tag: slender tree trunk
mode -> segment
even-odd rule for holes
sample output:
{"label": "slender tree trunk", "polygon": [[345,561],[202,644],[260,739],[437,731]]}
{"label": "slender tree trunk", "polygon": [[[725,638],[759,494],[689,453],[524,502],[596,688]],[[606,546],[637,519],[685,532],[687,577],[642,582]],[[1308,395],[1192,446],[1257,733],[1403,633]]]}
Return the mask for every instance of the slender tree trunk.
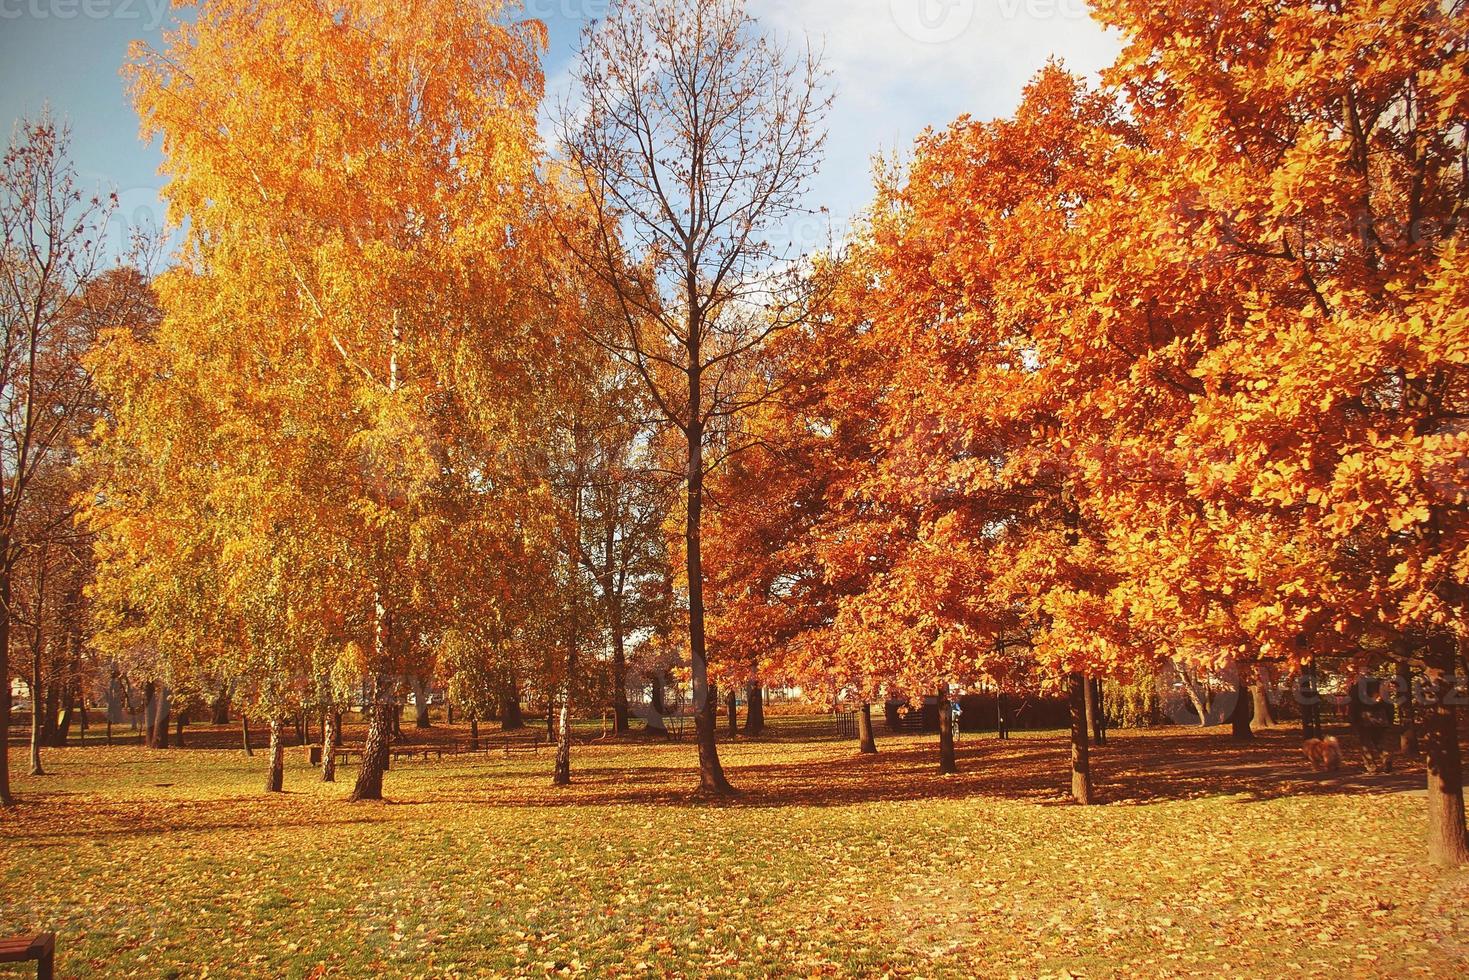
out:
{"label": "slender tree trunk", "polygon": [[182,749],[185,745],[184,738],[185,727],[188,723],[188,717],[187,712],[181,712],[176,716],[175,731],[175,746]]}
{"label": "slender tree trunk", "polygon": [[701,403],[702,392],[697,345],[697,324],[691,324],[689,372],[690,423],[686,431],[688,451],[686,526],[686,557],[689,640],[699,768],[699,792],[726,796],[734,792],[724,773],[717,751],[714,694],[709,680],[706,645],[701,540],[704,468],[702,451],[704,430]]}
{"label": "slender tree trunk", "polygon": [[[43,704],[41,677],[42,661],[40,627],[33,627],[33,637],[31,647],[32,659],[30,684],[32,699],[30,746],[30,776],[41,776],[45,774],[42,766],[41,749],[44,738],[44,725],[42,720],[48,709]],[[3,680],[8,686],[9,678]]]}
{"label": "slender tree trunk", "polygon": [[878,750],[876,745],[871,714],[871,706],[869,702],[862,702],[857,714],[859,743],[859,752],[863,754],[876,754]]}
{"label": "slender tree trunk", "polygon": [[470,751],[475,752],[479,751],[479,738],[478,719],[476,714],[471,714],[470,721],[470,738],[469,745]]}
{"label": "slender tree trunk", "polygon": [[1069,679],[1069,698],[1071,729],[1071,794],[1078,804],[1088,805],[1092,803],[1092,792],[1086,719],[1086,679],[1081,673],[1072,673]]}
{"label": "slender tree trunk", "polygon": [[[614,721],[614,732],[620,735],[630,731],[629,708],[627,694],[626,656],[623,617],[623,598],[616,586],[611,585],[611,575],[609,571],[607,592],[609,607],[609,621],[612,643],[612,685]],[[609,525],[607,548],[608,564],[610,569],[612,549],[612,532]]]}
{"label": "slender tree trunk", "polygon": [[1419,746],[1414,704],[1413,678],[1410,664],[1405,661],[1400,661],[1397,666],[1396,678],[1397,684],[1396,706],[1397,710],[1397,721],[1400,728],[1400,751],[1404,756],[1415,757],[1419,755]]}
{"label": "slender tree trunk", "polygon": [[321,772],[321,782],[335,782],[336,768],[336,753],[337,737],[336,724],[337,720],[334,712],[330,710],[325,710],[322,715]]}
{"label": "slender tree trunk", "polygon": [[727,733],[731,739],[738,736],[739,731],[737,709],[737,690],[732,684],[726,694]]}
{"label": "slender tree trunk", "polygon": [[227,726],[229,722],[229,714],[230,700],[228,686],[222,686],[211,706],[212,711],[211,724],[218,726]]}
{"label": "slender tree trunk", "polygon": [[9,653],[10,640],[11,570],[5,559],[10,550],[8,537],[0,535],[0,806],[11,806],[15,803],[10,784],[9,748],[12,704]]}
{"label": "slender tree trunk", "polygon": [[666,713],[664,690],[664,683],[661,671],[655,670],[651,678],[651,688],[650,701],[653,711],[660,716]]}
{"label": "slender tree trunk", "polygon": [[1005,707],[1003,691],[997,689],[996,700],[997,739],[1004,740],[1009,739],[1009,719]]}
{"label": "slender tree trunk", "polygon": [[253,750],[250,743],[250,731],[248,714],[242,710],[240,715],[241,719],[242,743],[245,754],[249,757],[253,757]]}
{"label": "slender tree trunk", "polygon": [[553,785],[562,786],[571,785],[571,700],[570,681],[568,680],[564,688],[559,713],[559,723],[556,742],[557,746],[553,781]]}
{"label": "slender tree trunk", "polygon": [[1451,643],[1439,641],[1432,644],[1426,653],[1425,692],[1428,696],[1421,722],[1421,740],[1427,763],[1428,803],[1428,848],[1430,860],[1437,864],[1457,866],[1469,863],[1469,838],[1467,834],[1462,779],[1462,764],[1453,691],[1455,668]]}
{"label": "slender tree trunk", "polygon": [[282,723],[279,717],[273,715],[270,722],[270,734],[268,758],[268,767],[264,790],[268,793],[282,792],[283,787],[283,757],[284,753],[282,735]]}
{"label": "slender tree trunk", "polygon": [[1247,740],[1252,739],[1251,721],[1253,716],[1253,700],[1249,692],[1245,679],[1243,665],[1236,664],[1234,668],[1234,687],[1235,701],[1230,714],[1231,730],[1232,737],[1237,740]]}
{"label": "slender tree trunk", "polygon": [[1098,747],[1106,744],[1108,728],[1108,720],[1106,712],[1106,703],[1104,694],[1105,688],[1101,677],[1093,677],[1090,682],[1090,688],[1094,709],[1092,724],[1093,740]]}
{"label": "slender tree trunk", "polygon": [[940,687],[938,702],[939,750],[939,773],[950,774],[958,772],[955,749],[953,715],[950,705],[947,684]]}
{"label": "slender tree trunk", "polygon": [[1100,745],[1102,741],[1095,736],[1100,727],[1098,716],[1098,692],[1095,678],[1087,677],[1085,691],[1085,711],[1088,730],[1093,733],[1093,740]]}

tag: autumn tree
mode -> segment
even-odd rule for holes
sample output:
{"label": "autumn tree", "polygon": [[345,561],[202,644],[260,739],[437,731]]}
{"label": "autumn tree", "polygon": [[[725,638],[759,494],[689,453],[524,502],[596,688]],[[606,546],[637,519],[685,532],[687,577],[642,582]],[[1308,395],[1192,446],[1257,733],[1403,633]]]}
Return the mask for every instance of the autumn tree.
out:
{"label": "autumn tree", "polygon": [[803,209],[803,195],[825,143],[821,124],[827,105],[818,58],[809,51],[795,56],[761,34],[740,0],[622,0],[586,32],[573,71],[578,99],[563,108],[558,133],[569,166],[598,215],[599,235],[575,254],[598,279],[615,291],[622,323],[605,345],[638,373],[663,422],[678,432],[685,446],[683,471],[689,654],[698,732],[701,791],[729,793],[715,744],[714,704],[710,703],[701,533],[711,425],[748,407],[728,383],[766,339],[802,316],[802,305],[783,289],[782,266],[793,250],[779,243],[784,224]]}
{"label": "autumn tree", "polygon": [[[0,261],[0,689],[0,746],[8,745],[10,707],[12,596],[16,566],[29,543],[20,526],[26,522],[43,538],[58,527],[53,520],[30,520],[27,501],[40,474],[60,471],[81,411],[91,398],[89,379],[79,360],[98,329],[99,316],[84,313],[84,290],[103,268],[102,230],[115,202],[111,197],[86,194],[68,157],[69,135],[49,117],[18,123],[0,166],[0,230],[5,238]],[[0,806],[13,804],[7,758],[0,761]],[[50,517],[66,520],[64,504],[50,510]]]}
{"label": "autumn tree", "polygon": [[336,564],[343,628],[367,681],[370,728],[353,798],[379,799],[400,678],[423,667],[433,608],[421,588],[454,521],[442,490],[447,420],[466,418],[483,431],[516,414],[535,356],[525,262],[534,261],[535,109],[540,93],[541,25],[503,22],[504,5],[492,0],[404,5],[358,0],[326,4],[278,0],[268,3],[213,2],[169,34],[163,52],[138,48],[127,71],[146,135],[162,135],[170,217],[188,226],[178,291],[164,293],[165,312],[195,336],[185,347],[214,366],[198,396],[209,404],[213,438],[239,428],[272,436],[239,461],[232,506],[274,482],[281,496],[312,502],[308,511],[255,525],[254,540],[304,541],[325,532],[332,541],[311,551]]}

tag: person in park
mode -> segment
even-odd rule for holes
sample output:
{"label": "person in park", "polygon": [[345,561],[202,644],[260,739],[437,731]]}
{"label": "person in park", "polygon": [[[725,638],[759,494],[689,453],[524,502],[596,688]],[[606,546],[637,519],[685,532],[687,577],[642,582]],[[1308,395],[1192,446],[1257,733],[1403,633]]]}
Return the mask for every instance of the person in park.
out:
{"label": "person in park", "polygon": [[1365,770],[1370,774],[1391,771],[1391,751],[1385,747],[1392,722],[1392,707],[1384,697],[1380,679],[1362,676],[1351,687],[1349,707],[1349,722],[1361,745]]}

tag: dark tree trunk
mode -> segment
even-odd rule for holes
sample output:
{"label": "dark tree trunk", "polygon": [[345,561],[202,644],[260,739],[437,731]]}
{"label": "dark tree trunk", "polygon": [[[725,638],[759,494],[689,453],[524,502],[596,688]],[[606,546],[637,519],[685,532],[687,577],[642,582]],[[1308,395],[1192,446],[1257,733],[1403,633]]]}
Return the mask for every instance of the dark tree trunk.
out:
{"label": "dark tree trunk", "polygon": [[218,726],[225,726],[229,724],[229,714],[230,700],[228,687],[222,687],[212,703],[211,708],[211,724]]}
{"label": "dark tree trunk", "polygon": [[744,731],[747,736],[757,736],[763,732],[765,726],[763,689],[760,681],[754,681],[747,687],[747,704]]}
{"label": "dark tree trunk", "polygon": [[[696,368],[688,372],[690,405],[689,424],[685,430],[688,449],[685,544],[690,662],[698,748],[699,792],[726,796],[734,792],[723,771],[716,744],[716,694],[708,676],[701,532],[704,471],[703,451],[704,419],[700,406],[703,395],[701,372]],[[700,356],[695,344],[690,343],[690,365],[698,365]]]}
{"label": "dark tree trunk", "polygon": [[1410,664],[1405,661],[1398,662],[1396,675],[1397,687],[1396,697],[1397,721],[1400,728],[1400,752],[1406,756],[1415,757],[1419,755],[1417,724],[1415,719],[1413,678]]}
{"label": "dark tree trunk", "polygon": [[1092,801],[1092,792],[1086,719],[1086,678],[1080,673],[1072,673],[1069,679],[1069,699],[1071,730],[1071,794],[1078,804],[1089,805]]}
{"label": "dark tree trunk", "polygon": [[184,735],[185,727],[188,723],[188,717],[186,712],[182,712],[177,715],[175,726],[175,745],[179,748],[184,748]]}
{"label": "dark tree trunk", "polygon": [[343,745],[343,713],[339,710],[332,711],[333,731],[333,745],[339,748]]}
{"label": "dark tree trunk", "polygon": [[472,714],[470,720],[470,738],[469,745],[470,751],[475,752],[479,751],[479,733],[477,716]]}
{"label": "dark tree trunk", "polygon": [[948,695],[947,684],[940,689],[938,704],[939,744],[939,773],[950,774],[958,772],[955,749],[953,716]]}
{"label": "dark tree trunk", "polygon": [[[40,631],[37,627],[33,632],[35,636],[32,643],[32,669],[29,684],[31,691],[31,723],[29,757],[30,768],[29,773],[33,776],[41,776],[45,774],[42,765],[41,750],[45,737],[43,719],[48,712],[41,682],[41,668],[42,662],[40,638]],[[8,677],[2,680],[8,686],[10,681]],[[8,751],[8,746],[0,747]]]}
{"label": "dark tree trunk", "polygon": [[859,745],[859,752],[865,754],[876,754],[878,750],[876,745],[872,721],[870,703],[863,701],[857,713]]}
{"label": "dark tree trunk", "polygon": [[171,690],[166,684],[159,687],[158,700],[154,721],[154,748],[162,750],[169,748],[169,728],[171,705]]}
{"label": "dark tree trunk", "polygon": [[727,733],[731,739],[738,736],[739,731],[737,709],[737,691],[732,685],[726,694]]}
{"label": "dark tree trunk", "polygon": [[507,680],[501,696],[501,710],[500,727],[502,731],[518,730],[524,728],[525,724],[520,704],[520,697],[517,682],[515,677],[512,673]]}
{"label": "dark tree trunk", "polygon": [[546,709],[544,715],[548,742],[557,743],[558,735],[556,713],[556,700],[548,695],[546,702]]}
{"label": "dark tree trunk", "polygon": [[283,754],[282,723],[279,717],[273,716],[270,723],[270,735],[268,757],[268,769],[264,788],[267,793],[281,792],[283,788]]}
{"label": "dark tree trunk", "polygon": [[1234,687],[1235,701],[1230,714],[1231,730],[1232,737],[1237,740],[1252,740],[1251,722],[1253,717],[1253,701],[1245,680],[1243,667],[1237,664],[1234,670]]}
{"label": "dark tree trunk", "polygon": [[1456,866],[1469,863],[1469,841],[1467,837],[1462,780],[1462,764],[1453,691],[1455,669],[1452,647],[1448,642],[1437,641],[1428,649],[1426,657],[1425,704],[1420,725],[1422,747],[1427,759],[1428,807],[1428,848],[1430,861],[1438,864]]}
{"label": "dark tree trunk", "polygon": [[446,700],[445,704],[446,714],[446,723],[450,726],[454,726],[454,706],[452,702]]}
{"label": "dark tree trunk", "polygon": [[68,681],[64,686],[61,696],[61,702],[59,718],[53,730],[50,745],[58,748],[66,746],[68,741],[75,710],[75,694],[74,685]]}
{"label": "dark tree trunk", "polygon": [[241,717],[242,742],[244,751],[247,756],[253,756],[253,750],[250,743],[250,738],[249,719],[247,714],[242,711]]}
{"label": "dark tree trunk", "polygon": [[329,710],[322,713],[321,768],[321,782],[335,782],[337,733],[336,725],[337,721],[335,713]]}
{"label": "dark tree trunk", "polygon": [[383,798],[383,779],[389,765],[390,742],[397,709],[394,703],[392,680],[385,674],[378,674],[373,678],[368,706],[368,730],[362,753],[357,780],[350,798],[354,801],[379,800]]}
{"label": "dark tree trunk", "polygon": [[612,661],[612,684],[614,723],[614,733],[624,734],[630,731],[629,710],[627,695],[627,687],[625,642],[622,611],[622,596],[613,592],[609,597],[610,628],[613,646]]}
{"label": "dark tree trunk", "polygon": [[305,746],[309,740],[309,733],[307,721],[307,716],[304,710],[300,710],[295,713],[292,720],[295,729],[296,743],[299,746]]}
{"label": "dark tree trunk", "polygon": [[1009,729],[1010,719],[1006,709],[1003,691],[997,691],[996,698],[997,739],[1004,740],[1009,739]]}
{"label": "dark tree trunk", "polygon": [[666,709],[664,693],[664,684],[661,671],[655,671],[651,678],[651,690],[650,701],[653,712],[661,716],[666,714]]}

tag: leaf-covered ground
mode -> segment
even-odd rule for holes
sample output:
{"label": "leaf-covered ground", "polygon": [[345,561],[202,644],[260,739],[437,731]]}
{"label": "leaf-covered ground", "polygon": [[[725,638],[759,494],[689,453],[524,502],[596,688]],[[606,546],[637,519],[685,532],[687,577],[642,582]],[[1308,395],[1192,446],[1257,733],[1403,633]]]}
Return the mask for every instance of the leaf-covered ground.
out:
{"label": "leaf-covered ground", "polygon": [[1469,972],[1469,873],[1424,865],[1421,768],[1386,777],[1309,773],[1286,732],[1240,748],[1219,731],[1118,732],[1094,757],[1104,805],[1083,809],[1063,801],[1065,742],[1056,734],[963,736],[960,776],[936,776],[932,736],[881,739],[878,757],[862,757],[813,722],[778,718],[769,737],[726,744],[723,757],[743,796],[719,805],[690,797],[692,745],[641,741],[577,746],[575,786],[552,789],[547,753],[401,763],[388,776],[389,803],[347,804],[352,769],[336,785],[322,785],[297,751],[288,754],[286,795],[259,794],[263,759],[224,749],[75,748],[48,752],[49,777],[16,779],[23,805],[0,816],[0,932],[58,931],[61,976],[441,976],[489,974],[1034,976],[1231,975],[1462,976]]}

